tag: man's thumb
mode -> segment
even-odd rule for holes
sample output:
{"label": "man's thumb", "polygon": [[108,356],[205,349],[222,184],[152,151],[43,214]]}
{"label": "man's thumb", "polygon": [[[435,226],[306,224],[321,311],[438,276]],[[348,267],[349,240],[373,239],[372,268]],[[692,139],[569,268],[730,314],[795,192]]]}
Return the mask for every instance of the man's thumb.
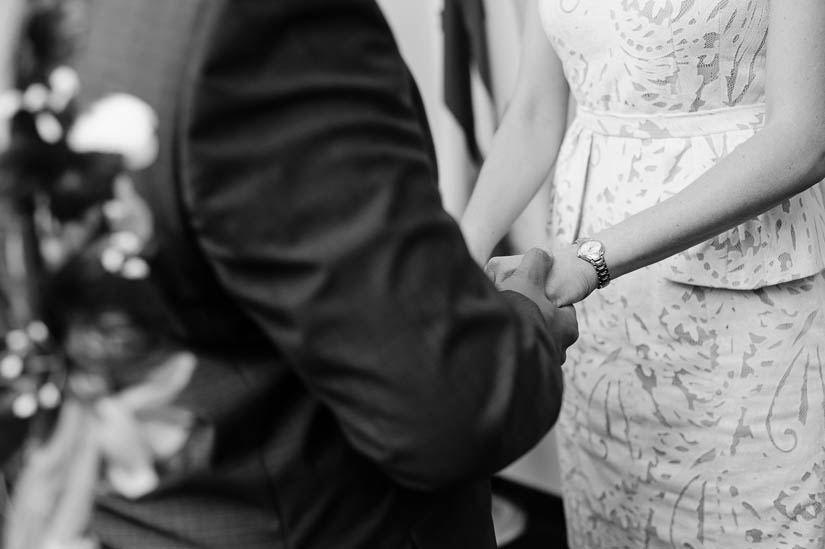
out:
{"label": "man's thumb", "polygon": [[553,260],[551,256],[545,251],[539,248],[531,248],[524,256],[520,269],[524,271],[528,279],[533,283],[543,287],[552,266]]}

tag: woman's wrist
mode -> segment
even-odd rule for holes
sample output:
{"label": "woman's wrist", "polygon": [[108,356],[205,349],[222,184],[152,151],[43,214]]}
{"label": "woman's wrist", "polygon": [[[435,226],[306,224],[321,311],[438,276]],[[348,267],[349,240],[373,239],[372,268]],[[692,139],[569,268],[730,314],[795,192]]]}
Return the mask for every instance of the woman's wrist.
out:
{"label": "woman's wrist", "polygon": [[490,258],[495,243],[491,243],[488,235],[482,228],[474,226],[462,219],[460,226],[462,232],[468,249],[472,258],[479,264],[484,266]]}
{"label": "woman's wrist", "polygon": [[473,260],[482,267],[487,263],[490,258],[492,251],[492,247],[488,247],[481,244],[472,242],[467,239],[467,247]]}
{"label": "woman's wrist", "polygon": [[574,244],[569,246],[566,252],[570,254],[573,259],[573,263],[577,268],[580,277],[585,283],[588,290],[588,295],[598,288],[598,275],[594,266],[590,263],[578,256],[578,245]]}

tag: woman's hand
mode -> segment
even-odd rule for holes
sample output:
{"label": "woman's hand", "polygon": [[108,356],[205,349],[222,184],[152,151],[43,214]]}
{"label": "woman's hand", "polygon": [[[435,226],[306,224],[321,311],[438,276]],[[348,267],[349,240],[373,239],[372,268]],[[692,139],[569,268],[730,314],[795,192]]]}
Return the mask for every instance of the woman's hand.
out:
{"label": "woman's hand", "polygon": [[571,245],[557,249],[552,253],[554,260],[552,269],[547,279],[545,291],[548,299],[560,307],[576,303],[584,299],[598,287],[598,281],[595,269],[592,265],[577,256],[577,246]]}
{"label": "woman's hand", "polygon": [[498,287],[503,281],[514,273],[524,258],[524,255],[513,255],[511,256],[499,256],[491,258],[484,267],[484,271],[488,278]]}

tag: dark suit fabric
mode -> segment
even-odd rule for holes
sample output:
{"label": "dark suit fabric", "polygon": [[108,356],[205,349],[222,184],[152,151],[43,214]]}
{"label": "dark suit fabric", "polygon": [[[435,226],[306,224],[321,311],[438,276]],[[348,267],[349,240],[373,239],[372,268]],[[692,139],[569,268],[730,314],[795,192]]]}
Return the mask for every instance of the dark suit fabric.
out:
{"label": "dark suit fabric", "polygon": [[156,165],[138,176],[138,188],[154,208],[158,254],[152,268],[164,291],[168,321],[162,328],[199,356],[201,365],[181,402],[199,417],[199,427],[178,467],[170,469],[158,491],[135,502],[102,497],[94,527],[106,546],[120,548],[491,548],[495,546],[490,518],[489,475],[518,457],[540,439],[559,413],[563,352],[532,302],[515,293],[498,294],[470,259],[458,229],[440,205],[432,146],[421,102],[384,19],[373,0],[91,0],[88,37],[79,62],[86,98],[117,91],[131,92],[154,105],[160,116],[161,155]]}

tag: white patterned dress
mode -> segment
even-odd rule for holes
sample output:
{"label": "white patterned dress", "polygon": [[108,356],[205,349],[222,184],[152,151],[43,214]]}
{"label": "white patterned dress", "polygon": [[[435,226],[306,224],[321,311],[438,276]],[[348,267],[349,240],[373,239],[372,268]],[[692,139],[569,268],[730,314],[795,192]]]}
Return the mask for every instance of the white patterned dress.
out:
{"label": "white patterned dress", "polygon": [[[566,394],[559,432],[565,504],[571,548],[825,548],[825,364],[825,211],[821,186],[816,186],[759,217],[672,258],[620,278],[578,305],[581,335],[566,364]],[[541,17],[579,107],[562,147],[556,170],[550,230],[553,240],[564,242],[595,233],[681,190],[717,161],[758,131],[764,122],[768,0],[539,0]]]}

